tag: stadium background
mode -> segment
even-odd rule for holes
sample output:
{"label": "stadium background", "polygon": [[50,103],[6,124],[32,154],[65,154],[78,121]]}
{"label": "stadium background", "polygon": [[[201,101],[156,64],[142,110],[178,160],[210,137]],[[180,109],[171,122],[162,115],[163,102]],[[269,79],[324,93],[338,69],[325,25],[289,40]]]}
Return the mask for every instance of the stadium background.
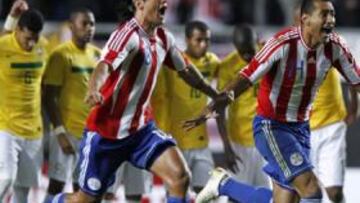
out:
{"label": "stadium background", "polygon": [[[166,19],[167,26],[174,34],[177,42],[180,48],[184,48],[184,43],[183,26],[185,22],[194,19],[198,19],[206,22],[210,27],[212,32],[211,45],[211,51],[215,52],[221,58],[234,49],[231,43],[232,25],[246,22],[254,25],[261,39],[265,40],[275,32],[283,27],[292,23],[292,10],[297,0],[168,0],[168,7]],[[40,10],[44,15],[47,23],[45,28],[44,33],[50,33],[56,31],[60,24],[67,18],[70,11],[74,8],[82,6],[90,8],[95,14],[97,22],[96,29],[95,43],[100,47],[104,44],[110,33],[116,28],[117,14],[116,5],[120,0],[28,0],[30,5]],[[344,36],[357,60],[360,61],[360,0],[335,0],[334,2],[336,9],[337,31]],[[348,168],[346,177],[345,192],[348,197],[348,202],[360,202],[360,195],[356,190],[358,187],[360,180],[360,118],[356,123],[349,127],[347,135],[347,164]],[[217,163],[222,164],[223,160],[222,147],[214,122],[210,121],[208,124],[209,133],[211,137],[211,148]],[[13,0],[0,0],[0,15],[3,22],[8,12]]]}

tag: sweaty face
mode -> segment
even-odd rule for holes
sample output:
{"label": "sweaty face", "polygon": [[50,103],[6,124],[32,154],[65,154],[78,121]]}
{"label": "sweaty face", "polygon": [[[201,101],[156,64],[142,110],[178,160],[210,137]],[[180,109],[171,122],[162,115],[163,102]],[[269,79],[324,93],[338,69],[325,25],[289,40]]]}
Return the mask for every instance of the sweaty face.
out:
{"label": "sweaty face", "polygon": [[73,36],[77,39],[75,40],[81,41],[85,43],[87,43],[91,41],[93,39],[95,31],[95,18],[93,14],[89,12],[87,13],[79,13],[73,18],[71,23],[70,26],[73,33]]}
{"label": "sweaty face", "polygon": [[187,51],[191,56],[195,58],[199,58],[204,56],[208,50],[210,43],[210,31],[208,30],[204,32],[197,29],[194,29],[191,36],[190,37],[186,39],[187,47]]}
{"label": "sweaty face", "polygon": [[315,39],[318,39],[319,42],[325,42],[329,37],[329,36],[332,32],[335,26],[335,12],[332,2],[327,2],[318,1],[314,2],[314,8],[313,12],[306,17],[304,21],[305,25],[305,29],[309,29],[310,33],[312,33]]}
{"label": "sweaty face", "polygon": [[22,49],[29,52],[32,51],[32,50],[38,41],[39,39],[39,33],[33,32],[28,29],[29,28],[24,27],[20,28],[21,27],[17,27],[16,32],[16,38],[18,42]]}
{"label": "sweaty face", "polygon": [[165,13],[167,8],[167,1],[165,0],[144,0],[144,14],[146,21],[156,26],[162,25],[164,22]]}

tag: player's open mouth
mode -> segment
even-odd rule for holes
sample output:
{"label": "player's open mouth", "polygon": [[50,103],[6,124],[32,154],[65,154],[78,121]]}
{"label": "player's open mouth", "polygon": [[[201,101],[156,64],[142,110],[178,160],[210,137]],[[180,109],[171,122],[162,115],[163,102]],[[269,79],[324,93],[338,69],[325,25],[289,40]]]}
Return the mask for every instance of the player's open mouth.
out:
{"label": "player's open mouth", "polygon": [[323,30],[321,31],[325,33],[328,34],[332,33],[333,29],[333,27],[324,27],[320,30]]}
{"label": "player's open mouth", "polygon": [[160,6],[159,11],[160,15],[163,16],[164,16],[166,11],[167,7],[166,5],[162,5],[164,6]]}

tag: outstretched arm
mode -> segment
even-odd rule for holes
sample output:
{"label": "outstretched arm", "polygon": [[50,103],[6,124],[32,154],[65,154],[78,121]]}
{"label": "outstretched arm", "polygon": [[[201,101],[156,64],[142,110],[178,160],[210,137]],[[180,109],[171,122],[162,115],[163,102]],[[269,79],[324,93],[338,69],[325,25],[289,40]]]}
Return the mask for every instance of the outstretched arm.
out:
{"label": "outstretched arm", "polygon": [[232,80],[218,96],[204,109],[201,115],[194,119],[188,120],[184,122],[183,126],[187,131],[192,129],[203,123],[208,119],[213,117],[217,117],[219,112],[225,111],[226,106],[230,103],[238,96],[249,88],[252,84],[249,80],[240,74],[236,79]]}
{"label": "outstretched arm", "polygon": [[358,109],[358,101],[357,92],[355,88],[353,87],[348,87],[349,93],[349,102],[347,106],[347,115],[345,119],[346,124],[349,125],[350,125],[356,121]]}
{"label": "outstretched arm", "polygon": [[214,88],[205,80],[201,74],[192,64],[188,64],[186,68],[179,71],[178,72],[179,76],[189,85],[201,91],[207,95],[212,98],[216,98],[214,97],[218,96],[218,91]]}
{"label": "outstretched arm", "polygon": [[104,83],[109,74],[110,68],[108,64],[104,62],[100,62],[95,69],[91,76],[91,77],[89,81],[89,87],[88,92],[85,98],[85,102],[91,106],[93,106],[97,104],[101,104],[103,102],[103,98],[100,92],[101,87]]}
{"label": "outstretched arm", "polygon": [[225,111],[221,111],[217,117],[216,116],[216,120],[220,136],[221,136],[224,148],[225,157],[227,165],[228,168],[235,173],[238,171],[239,171],[239,169],[237,165],[236,160],[242,161],[240,157],[236,155],[230,143],[230,142],[227,131],[226,124]]}

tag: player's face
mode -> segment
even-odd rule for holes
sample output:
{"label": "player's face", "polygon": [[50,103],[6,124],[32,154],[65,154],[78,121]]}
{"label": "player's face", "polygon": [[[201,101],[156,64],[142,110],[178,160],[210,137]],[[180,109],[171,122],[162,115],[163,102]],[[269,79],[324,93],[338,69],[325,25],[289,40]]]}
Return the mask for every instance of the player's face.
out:
{"label": "player's face", "polygon": [[312,13],[308,15],[303,16],[303,21],[305,25],[305,29],[309,29],[307,31],[312,34],[317,41],[321,43],[326,41],[329,37],[329,36],[332,32],[334,27],[335,27],[335,11],[332,3],[328,1],[315,1],[314,4],[314,9]]}
{"label": "player's face", "polygon": [[144,0],[143,13],[145,17],[145,21],[155,26],[158,26],[164,24],[164,20],[165,14],[167,7],[167,1],[165,0]]}
{"label": "player's face", "polygon": [[23,49],[26,51],[32,51],[32,50],[38,41],[39,39],[39,33],[36,33],[29,30],[28,28],[24,27],[17,27],[16,30],[16,38],[18,42],[22,49]]}
{"label": "player's face", "polygon": [[198,58],[203,57],[206,53],[208,50],[210,43],[210,31],[208,30],[204,32],[197,29],[194,29],[192,33],[191,37],[190,37],[186,39],[187,47],[187,52],[193,56],[191,57]]}
{"label": "player's face", "polygon": [[78,13],[74,19],[72,21],[70,25],[70,27],[72,31],[73,36],[77,39],[76,40],[80,41],[84,43],[88,43],[89,42],[93,39],[95,31],[95,18],[93,14],[94,13],[88,12],[86,13]]}

